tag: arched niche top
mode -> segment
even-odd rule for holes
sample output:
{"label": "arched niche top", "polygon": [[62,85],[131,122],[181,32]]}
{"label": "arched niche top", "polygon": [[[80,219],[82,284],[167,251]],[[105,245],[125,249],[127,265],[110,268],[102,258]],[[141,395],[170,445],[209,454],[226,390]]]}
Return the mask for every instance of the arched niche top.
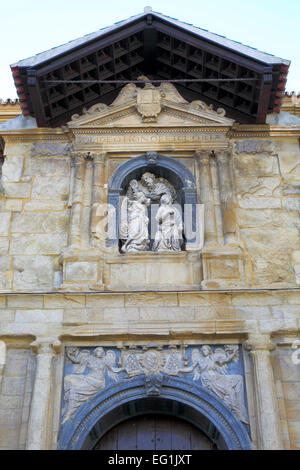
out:
{"label": "arched niche top", "polygon": [[149,152],[143,155],[131,158],[117,168],[112,177],[109,184],[109,190],[120,191],[128,186],[129,181],[134,178],[139,179],[146,171],[165,178],[168,179],[173,186],[182,189],[196,189],[196,184],[195,177],[187,167],[181,162],[174,158],[161,155],[155,152]]}
{"label": "arched niche top", "polygon": [[183,380],[175,377],[165,377],[160,396],[151,396],[147,395],[144,378],[138,377],[121,384],[116,384],[108,389],[99,392],[86,402],[62,428],[59,437],[58,450],[70,450],[91,449],[106,432],[119,423],[131,417],[147,413],[151,409],[153,413],[172,414],[188,421],[197,427],[216,443],[218,449],[239,450],[251,450],[251,445],[246,427],[240,422],[227,405],[211,392],[198,385],[192,387]]}

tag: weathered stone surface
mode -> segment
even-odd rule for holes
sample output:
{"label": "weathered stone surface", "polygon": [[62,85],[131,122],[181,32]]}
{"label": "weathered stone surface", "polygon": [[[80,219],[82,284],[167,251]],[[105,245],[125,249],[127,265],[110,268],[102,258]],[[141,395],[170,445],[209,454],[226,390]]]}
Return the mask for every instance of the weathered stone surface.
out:
{"label": "weathered stone surface", "polygon": [[85,305],[85,295],[78,295],[58,294],[54,294],[49,296],[48,295],[44,297],[44,307],[47,308],[67,308],[82,309]]}
{"label": "weathered stone surface", "polygon": [[0,256],[5,255],[8,253],[9,242],[9,238],[0,237]]}
{"label": "weathered stone surface", "polygon": [[5,309],[1,308],[3,309],[0,309],[0,323],[7,322],[13,322],[15,319],[15,310],[7,308]]}
{"label": "weathered stone surface", "polygon": [[252,251],[263,250],[272,250],[272,247],[276,247],[277,253],[283,251],[287,252],[289,250],[294,249],[298,249],[300,245],[299,231],[297,228],[289,227],[289,231],[284,228],[269,228],[265,227],[264,229],[260,228],[261,229],[253,228],[241,229],[241,237],[245,242],[248,249]]}
{"label": "weathered stone surface", "polygon": [[25,201],[24,207],[24,211],[32,212],[37,211],[37,212],[42,211],[62,211],[66,209],[66,204],[68,203],[64,201],[52,200],[48,199],[50,200],[34,200],[26,202]]}
{"label": "weathered stone surface", "polygon": [[291,184],[283,183],[282,187],[282,191],[283,195],[300,195],[300,185],[299,183],[295,184]]}
{"label": "weathered stone surface", "polygon": [[67,197],[69,193],[69,178],[61,176],[54,176],[50,177],[35,177],[33,185],[32,194],[32,199],[57,199],[61,200],[63,197]]}
{"label": "weathered stone surface", "polygon": [[156,306],[160,307],[169,306],[177,306],[178,302],[177,295],[176,293],[172,294],[173,293],[167,294],[160,294],[159,296],[155,293],[145,293],[141,294],[131,294],[125,295],[125,307],[136,306]]}
{"label": "weathered stone surface", "polygon": [[275,252],[269,251],[263,254],[257,253],[253,253],[251,257],[253,265],[253,269],[254,281],[256,285],[266,285],[276,283],[289,283],[294,281],[294,275],[289,254],[284,252]]}
{"label": "weathered stone surface", "polygon": [[262,198],[253,198],[249,197],[251,198],[238,198],[238,203],[241,208],[246,209],[281,209],[282,204],[280,198],[270,198],[266,197]]}
{"label": "weathered stone surface", "polygon": [[3,271],[5,272],[0,272],[0,289],[4,291],[11,289],[12,284],[12,280],[11,273],[9,272],[7,272]]}
{"label": "weathered stone surface", "polygon": [[11,198],[29,198],[31,193],[31,184],[29,183],[19,182],[17,183],[3,182],[3,185],[5,192],[6,197]]}
{"label": "weathered stone surface", "polygon": [[19,182],[22,175],[24,163],[24,157],[11,156],[6,158],[2,167],[2,181],[5,182]]}
{"label": "weathered stone surface", "polygon": [[26,165],[24,175],[33,176],[51,176],[49,175],[58,176],[69,176],[70,170],[70,160],[65,158],[64,159],[60,158],[31,158],[26,160]]}
{"label": "weathered stone surface", "polygon": [[108,294],[92,294],[86,297],[86,306],[90,308],[91,307],[123,307],[125,306],[124,299],[124,295],[120,294],[114,294],[116,295]]}
{"label": "weathered stone surface", "polygon": [[1,212],[0,221],[0,237],[4,237],[8,236],[9,232],[11,216],[11,213],[9,212]]}
{"label": "weathered stone surface", "polygon": [[31,152],[31,156],[35,157],[36,156],[58,156],[69,155],[70,151],[70,145],[68,144],[53,142],[47,142],[39,143],[35,142],[32,147]]}
{"label": "weathered stone surface", "polygon": [[260,154],[265,152],[267,153],[272,152],[272,141],[268,140],[243,140],[235,142],[235,153],[238,154],[246,153],[247,154],[254,154],[258,153]]}
{"label": "weathered stone surface", "polygon": [[66,281],[93,281],[97,280],[98,271],[98,267],[97,263],[93,262],[68,262],[66,266]]}
{"label": "weathered stone surface", "polygon": [[283,198],[282,203],[284,209],[288,211],[296,211],[300,212],[300,198],[295,197],[291,197],[289,198]]}
{"label": "weathered stone surface", "polygon": [[11,241],[10,254],[15,255],[32,255],[36,254],[45,255],[56,255],[60,254],[62,250],[67,244],[67,234],[37,234],[33,235],[25,234],[19,234],[13,235]]}
{"label": "weathered stone surface", "polygon": [[8,211],[15,212],[19,212],[22,210],[23,202],[22,200],[14,199],[7,199],[5,203],[5,209]]}
{"label": "weathered stone surface", "polygon": [[244,155],[237,157],[233,157],[233,162],[235,171],[238,176],[273,176],[279,173],[277,157],[273,156],[269,156],[263,155],[257,154],[259,155]]}
{"label": "weathered stone surface", "polygon": [[118,322],[137,321],[140,317],[140,313],[138,308],[110,308],[108,307],[103,309],[103,320],[113,322],[111,323]]}
{"label": "weathered stone surface", "polygon": [[22,291],[35,291],[48,289],[52,289],[54,258],[47,256],[23,256],[19,255],[13,259],[14,281],[14,289]]}
{"label": "weathered stone surface", "polygon": [[284,180],[289,181],[299,181],[300,177],[300,152],[298,139],[294,138],[296,139],[284,140],[276,142],[278,153],[279,158],[280,170],[282,176]]}
{"label": "weathered stone surface", "polygon": [[288,213],[282,210],[274,210],[268,209],[262,210],[255,209],[251,210],[241,209],[237,209],[237,217],[238,223],[240,227],[259,227],[263,226],[276,227],[291,227],[300,228],[300,217],[296,214]]}
{"label": "weathered stone surface", "polygon": [[275,177],[270,176],[268,177],[237,177],[235,180],[237,194],[240,194],[244,197],[276,197],[281,195],[281,189],[279,176]]}
{"label": "weathered stone surface", "polygon": [[23,309],[25,310],[17,310],[15,317],[15,322],[28,323],[54,323],[61,322],[63,318],[63,310],[61,309],[49,310],[51,309],[33,310],[29,310]]}
{"label": "weathered stone surface", "polygon": [[179,306],[191,306],[195,305],[195,306],[199,305],[206,306],[216,305],[229,306],[231,305],[231,294],[224,294],[218,293],[218,295],[212,294],[211,293],[199,294],[178,293]]}
{"label": "weathered stone surface", "polygon": [[22,213],[22,214],[13,214],[11,229],[12,233],[67,233],[68,214],[63,213],[59,214],[43,213],[39,213],[27,214]]}
{"label": "weathered stone surface", "polygon": [[140,309],[140,320],[151,321],[179,321],[177,322],[194,320],[195,315],[193,307],[178,307],[173,309],[161,307],[145,307]]}

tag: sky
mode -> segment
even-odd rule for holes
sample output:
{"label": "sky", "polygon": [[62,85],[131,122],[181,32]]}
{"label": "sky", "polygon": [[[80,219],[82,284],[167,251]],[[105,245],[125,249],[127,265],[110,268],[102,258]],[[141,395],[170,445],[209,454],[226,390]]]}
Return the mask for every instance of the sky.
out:
{"label": "sky", "polygon": [[52,0],[45,2],[38,0],[2,0],[0,10],[1,25],[0,30],[0,99],[13,99],[17,97],[9,65],[15,62],[82,36],[142,12],[148,4],[155,11],[194,25],[266,52],[291,61],[286,90],[300,92],[300,0],[213,0],[209,2],[205,0],[149,0],[112,0]]}

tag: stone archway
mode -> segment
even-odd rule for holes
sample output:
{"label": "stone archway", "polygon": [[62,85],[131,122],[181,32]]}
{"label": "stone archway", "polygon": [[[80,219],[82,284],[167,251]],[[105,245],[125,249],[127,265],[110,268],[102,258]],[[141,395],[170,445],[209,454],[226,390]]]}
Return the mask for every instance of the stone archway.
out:
{"label": "stone archway", "polygon": [[194,425],[203,432],[215,443],[218,449],[239,450],[252,448],[246,428],[223,402],[208,390],[196,385],[192,387],[183,380],[172,377],[165,377],[159,396],[149,396],[145,384],[144,377],[138,377],[127,382],[113,386],[96,394],[81,407],[70,420],[62,427],[59,439],[58,449],[78,450],[83,449],[92,449],[102,436],[113,427],[131,417],[150,413],[160,413],[178,416]]}

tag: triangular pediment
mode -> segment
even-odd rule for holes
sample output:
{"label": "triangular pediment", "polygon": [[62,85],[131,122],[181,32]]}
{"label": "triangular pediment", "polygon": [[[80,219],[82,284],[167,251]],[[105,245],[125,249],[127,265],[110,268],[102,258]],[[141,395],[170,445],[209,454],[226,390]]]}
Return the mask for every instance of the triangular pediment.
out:
{"label": "triangular pediment", "polygon": [[183,127],[232,126],[234,120],[225,117],[225,111],[220,108],[216,111],[212,107],[199,100],[194,101],[190,103],[181,96],[174,85],[165,82],[156,88],[145,80],[145,88],[139,88],[133,84],[126,85],[112,104],[108,105],[101,103],[95,105],[88,109],[85,108],[82,115],[74,115],[68,125],[71,128],[114,128],[118,127],[122,128],[129,127]]}

